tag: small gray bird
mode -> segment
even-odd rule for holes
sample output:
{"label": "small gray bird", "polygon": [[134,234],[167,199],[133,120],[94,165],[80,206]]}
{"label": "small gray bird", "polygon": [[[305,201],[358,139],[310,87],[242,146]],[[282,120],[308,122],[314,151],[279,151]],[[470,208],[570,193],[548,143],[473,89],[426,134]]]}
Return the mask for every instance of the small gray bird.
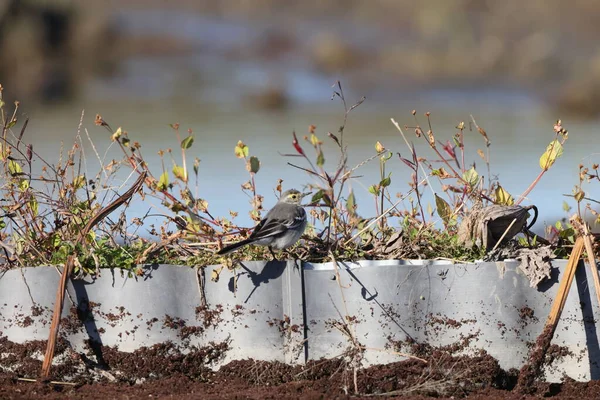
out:
{"label": "small gray bird", "polygon": [[226,254],[248,244],[252,244],[264,246],[268,246],[272,256],[276,259],[273,249],[281,250],[290,247],[298,241],[306,228],[307,222],[307,216],[305,211],[300,204],[302,199],[311,193],[302,193],[295,189],[291,189],[284,192],[277,203],[260,222],[255,228],[249,238],[225,247],[216,253],[219,254]]}

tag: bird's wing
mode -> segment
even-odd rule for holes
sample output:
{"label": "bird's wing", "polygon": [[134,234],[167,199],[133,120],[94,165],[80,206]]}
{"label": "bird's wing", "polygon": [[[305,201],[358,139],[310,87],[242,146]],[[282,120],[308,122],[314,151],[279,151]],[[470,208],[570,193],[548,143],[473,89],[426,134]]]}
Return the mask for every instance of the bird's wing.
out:
{"label": "bird's wing", "polygon": [[259,239],[274,236],[285,232],[289,229],[294,229],[302,224],[306,218],[306,211],[302,208],[300,206],[292,219],[282,219],[270,217],[269,214],[256,226],[249,239]]}
{"label": "bird's wing", "polygon": [[277,219],[272,218],[267,220],[265,217],[256,227],[248,239],[257,239],[264,238],[280,234],[287,231],[288,227],[284,223],[284,221]]}

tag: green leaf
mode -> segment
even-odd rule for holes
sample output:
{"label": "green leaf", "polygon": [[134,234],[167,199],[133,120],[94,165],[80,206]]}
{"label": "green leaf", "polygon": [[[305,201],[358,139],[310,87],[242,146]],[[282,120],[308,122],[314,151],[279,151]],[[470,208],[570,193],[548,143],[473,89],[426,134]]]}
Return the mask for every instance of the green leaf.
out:
{"label": "green leaf", "polygon": [[317,166],[322,167],[324,164],[325,163],[325,159],[322,151],[319,151],[319,153],[317,157]]}
{"label": "green leaf", "polygon": [[563,211],[568,212],[571,210],[571,206],[565,201],[563,201],[563,203],[562,207]]}
{"label": "green leaf", "polygon": [[355,196],[353,191],[351,191],[347,199],[346,204],[346,208],[350,215],[356,215],[356,211],[357,205],[356,206]]}
{"label": "green leaf", "polygon": [[431,172],[433,176],[437,176],[441,179],[446,179],[451,177],[451,175],[442,167],[438,168],[440,169],[433,169]]}
{"label": "green leaf", "polygon": [[243,143],[242,141],[238,141],[238,142],[234,150],[234,152],[237,158],[246,158],[249,154],[249,150],[248,146]]}
{"label": "green leaf", "polygon": [[437,212],[438,214],[442,219],[445,225],[449,225],[448,224],[452,215],[452,211],[451,208],[447,202],[442,198],[435,194],[435,199]]}
{"label": "green leaf", "polygon": [[470,167],[472,168],[468,170],[463,173],[463,179],[472,187],[476,186],[479,182],[480,178],[478,173],[477,172],[474,167]]}
{"label": "green leaf", "polygon": [[249,212],[249,213],[252,219],[256,221],[260,221],[261,220],[261,216],[259,211],[256,209],[254,209]]}
{"label": "green leaf", "polygon": [[311,134],[310,139],[311,144],[316,147],[318,145],[322,143],[315,134]]}
{"label": "green leaf", "polygon": [[20,190],[24,192],[25,191],[30,187],[29,182],[29,181],[25,179],[21,179],[18,185]]}
{"label": "green leaf", "polygon": [[113,141],[117,141],[120,137],[122,134],[122,129],[120,126],[111,137],[112,142]]}
{"label": "green leaf", "polygon": [[80,176],[75,177],[73,181],[73,186],[75,190],[79,189],[83,187],[85,183],[85,177],[82,175],[78,175]]}
{"label": "green leaf", "polygon": [[310,204],[315,204],[317,203],[323,198],[324,192],[322,189],[320,189],[312,196]]}
{"label": "green leaf", "polygon": [[4,229],[6,228],[6,224],[3,218],[0,218],[0,229]]}
{"label": "green leaf", "polygon": [[169,179],[168,172],[166,171],[160,176],[159,181],[157,187],[158,190],[162,191],[167,189],[169,184]]}
{"label": "green leaf", "polygon": [[514,205],[514,198],[506,191],[499,185],[498,186],[495,191],[495,199],[497,204],[510,206]]}
{"label": "green leaf", "polygon": [[539,164],[542,170],[547,170],[553,165],[557,158],[559,158],[563,153],[563,147],[561,143],[555,138],[547,147],[547,148],[543,155],[540,157]]}
{"label": "green leaf", "polygon": [[370,185],[372,186],[369,186],[368,191],[372,194],[378,196],[380,194],[380,190],[379,190],[378,186],[374,185]]}
{"label": "green leaf", "polygon": [[184,182],[187,182],[187,174],[184,168],[180,166],[176,165],[174,165],[172,170],[175,177],[179,179]]}
{"label": "green leaf", "polygon": [[193,136],[189,136],[182,140],[181,144],[181,148],[184,149],[188,149],[192,146],[194,139],[194,137]]}
{"label": "green leaf", "polygon": [[381,186],[379,187],[388,187],[391,183],[391,173],[390,176],[386,177],[387,178],[382,179],[379,185]]}
{"label": "green leaf", "polygon": [[207,212],[208,208],[208,201],[207,201],[203,199],[197,199],[196,202],[196,206],[199,210],[203,212]]}
{"label": "green leaf", "polygon": [[567,228],[563,230],[559,233],[559,235],[560,237],[566,239],[572,240],[575,232],[573,228]]}
{"label": "green leaf", "polygon": [[29,206],[32,211],[34,217],[36,217],[38,214],[38,203],[36,199],[35,198],[31,198],[31,199],[29,202]]}
{"label": "green leaf", "polygon": [[179,202],[175,202],[168,208],[171,208],[169,209],[175,213],[178,213],[186,210],[186,207],[182,204]]}
{"label": "green leaf", "polygon": [[7,124],[6,129],[11,129],[15,124],[16,126],[17,121],[16,117],[15,119],[12,120]]}
{"label": "green leaf", "polygon": [[327,193],[324,193],[323,195],[323,199],[322,199],[326,206],[332,206],[332,202],[331,199]]}
{"label": "green leaf", "polygon": [[457,215],[452,214],[448,222],[448,227],[452,227],[457,225],[458,219]]}
{"label": "green leaf", "polygon": [[62,242],[62,239],[58,233],[54,233],[56,234],[52,235],[52,245],[54,248],[58,248]]}
{"label": "green leaf", "polygon": [[254,156],[251,156],[248,161],[247,166],[248,171],[255,174],[256,173],[259,171],[260,167],[260,162],[258,158]]}
{"label": "green leaf", "polygon": [[559,231],[563,229],[562,223],[559,221],[558,220],[555,224],[555,226]]}
{"label": "green leaf", "polygon": [[9,173],[13,176],[17,175],[21,175],[23,171],[21,165],[14,161],[15,160],[10,160],[8,164],[8,169]]}
{"label": "green leaf", "polygon": [[581,189],[574,194],[575,201],[576,200],[579,204],[585,197],[585,191],[584,193]]}

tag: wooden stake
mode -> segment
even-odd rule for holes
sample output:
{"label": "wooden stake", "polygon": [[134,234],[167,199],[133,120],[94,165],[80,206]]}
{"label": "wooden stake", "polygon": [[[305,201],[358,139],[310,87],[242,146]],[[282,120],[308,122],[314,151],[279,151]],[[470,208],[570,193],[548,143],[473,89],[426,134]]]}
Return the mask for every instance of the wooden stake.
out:
{"label": "wooden stake", "polygon": [[583,237],[579,236],[577,238],[566,268],[565,272],[560,282],[558,290],[557,296],[554,300],[550,313],[546,322],[546,326],[552,325],[555,328],[557,324],[564,307],[577,267],[583,251],[584,243]]}
{"label": "wooden stake", "polygon": [[592,274],[597,300],[600,306],[600,277],[596,262],[595,256],[593,250],[593,246],[592,239],[591,235],[587,234],[584,238],[585,242],[585,246],[590,270]]}
{"label": "wooden stake", "polygon": [[578,236],[577,238],[565,271],[560,282],[557,295],[554,300],[551,310],[542,332],[538,337],[534,349],[529,357],[529,361],[521,368],[517,384],[517,389],[521,392],[528,393],[536,377],[538,376],[547,351],[549,347],[561,314],[563,310],[584,246],[584,240],[583,236]]}
{"label": "wooden stake", "polygon": [[587,258],[590,269],[594,283],[595,290],[598,303],[600,306],[600,275],[598,270],[594,253],[593,244],[593,235],[589,233],[588,225],[582,220],[578,217],[574,217],[571,221],[573,225],[579,232],[583,236],[584,240],[585,248],[587,254]]}
{"label": "wooden stake", "polygon": [[[42,378],[48,378],[52,362],[54,355],[61,317],[64,304],[65,291],[68,280],[72,272],[76,258],[76,253],[68,256],[65,266],[62,273],[60,283],[57,291],[53,314],[47,346],[41,372]],[[127,192],[105,207],[92,217],[85,227],[80,231],[76,240],[76,247],[83,244],[88,233],[94,226],[121,205],[129,200],[142,186],[146,175],[145,171],[138,178],[131,188]]]}

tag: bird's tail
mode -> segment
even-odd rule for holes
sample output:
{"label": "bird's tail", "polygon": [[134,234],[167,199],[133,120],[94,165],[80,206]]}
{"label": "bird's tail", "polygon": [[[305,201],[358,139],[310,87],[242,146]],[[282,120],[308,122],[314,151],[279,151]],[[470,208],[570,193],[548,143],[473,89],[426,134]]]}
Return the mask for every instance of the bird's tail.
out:
{"label": "bird's tail", "polygon": [[239,242],[226,246],[216,253],[216,254],[221,255],[226,254],[246,245],[251,243],[255,241],[255,239],[246,239]]}

